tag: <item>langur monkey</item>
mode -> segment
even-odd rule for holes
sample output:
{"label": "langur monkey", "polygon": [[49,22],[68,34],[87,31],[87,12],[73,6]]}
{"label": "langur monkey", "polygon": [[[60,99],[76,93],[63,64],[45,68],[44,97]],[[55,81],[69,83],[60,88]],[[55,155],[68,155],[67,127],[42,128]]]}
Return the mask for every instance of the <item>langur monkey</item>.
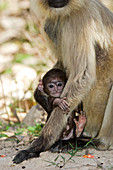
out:
{"label": "langur monkey", "polygon": [[66,100],[70,106],[70,110],[68,114],[63,114],[63,112],[58,106],[53,110],[49,119],[43,129],[39,137],[32,144],[28,149],[19,152],[15,157],[13,161],[16,163],[19,163],[27,159],[32,157],[39,156],[39,153],[43,151],[49,150],[52,145],[58,140],[63,130],[66,125],[68,118],[71,113],[78,105],[83,100],[84,109],[86,113],[87,121],[85,128],[92,138],[96,138],[101,142],[97,149],[102,149],[106,150],[111,146],[113,146],[113,80],[113,13],[108,10],[99,0],[31,0],[32,9],[37,17],[38,18],[43,17],[42,31],[53,54],[56,58],[57,62],[54,68],[58,68],[66,72],[67,82],[63,90],[61,97],[66,97]]}

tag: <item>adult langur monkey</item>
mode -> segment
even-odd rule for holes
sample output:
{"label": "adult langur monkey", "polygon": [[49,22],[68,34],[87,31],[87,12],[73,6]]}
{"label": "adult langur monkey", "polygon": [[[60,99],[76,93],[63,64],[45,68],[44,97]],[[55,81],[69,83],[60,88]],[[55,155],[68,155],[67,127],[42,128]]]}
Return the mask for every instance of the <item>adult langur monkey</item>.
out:
{"label": "adult langur monkey", "polygon": [[84,109],[86,113],[87,119],[85,130],[89,132],[92,137],[97,137],[101,143],[100,147],[104,146],[103,149],[107,149],[113,145],[113,87],[112,89],[113,81],[113,14],[103,5],[97,0],[31,0],[31,5],[37,17],[41,14],[44,19],[44,23],[42,27],[45,36],[52,51],[54,56],[56,57],[58,61],[55,67],[65,70],[68,80],[64,89],[61,96],[63,97],[67,97],[67,100],[70,106],[70,111],[68,115],[63,113],[63,112],[58,106],[54,109],[47,123],[42,130],[41,134],[27,150],[20,151],[15,157],[13,161],[16,163],[19,163],[26,159],[33,157],[38,156],[40,152],[47,150],[58,140],[63,130],[66,125],[69,115],[77,106],[82,100],[84,105]]}

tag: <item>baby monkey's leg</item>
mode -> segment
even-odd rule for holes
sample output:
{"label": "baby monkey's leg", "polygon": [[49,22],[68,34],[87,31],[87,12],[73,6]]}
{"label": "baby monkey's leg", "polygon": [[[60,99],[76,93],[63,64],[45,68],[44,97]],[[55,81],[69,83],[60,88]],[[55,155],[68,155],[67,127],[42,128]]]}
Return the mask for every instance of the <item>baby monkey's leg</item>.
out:
{"label": "baby monkey's leg", "polygon": [[76,137],[79,137],[83,131],[86,123],[86,117],[85,112],[81,111],[79,112],[81,113],[74,113],[79,115],[75,115],[78,116],[78,121],[75,117],[74,120],[74,121],[76,125]]}

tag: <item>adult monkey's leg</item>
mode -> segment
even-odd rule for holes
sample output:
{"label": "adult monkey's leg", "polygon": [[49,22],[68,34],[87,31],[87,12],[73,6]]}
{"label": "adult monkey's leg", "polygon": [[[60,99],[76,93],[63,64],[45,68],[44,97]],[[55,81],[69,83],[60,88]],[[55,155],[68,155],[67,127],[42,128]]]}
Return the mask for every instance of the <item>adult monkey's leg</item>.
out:
{"label": "adult monkey's leg", "polygon": [[[104,148],[104,149],[108,149],[110,145],[113,145],[113,143],[110,143],[113,141],[112,137],[113,139],[113,130],[112,132],[113,126],[113,87],[112,85],[108,100],[107,105],[105,110],[103,122],[98,136],[97,135],[97,139],[99,138],[103,144],[104,145],[100,144],[101,145],[97,148],[101,150]],[[112,136],[110,141],[109,136]]]}

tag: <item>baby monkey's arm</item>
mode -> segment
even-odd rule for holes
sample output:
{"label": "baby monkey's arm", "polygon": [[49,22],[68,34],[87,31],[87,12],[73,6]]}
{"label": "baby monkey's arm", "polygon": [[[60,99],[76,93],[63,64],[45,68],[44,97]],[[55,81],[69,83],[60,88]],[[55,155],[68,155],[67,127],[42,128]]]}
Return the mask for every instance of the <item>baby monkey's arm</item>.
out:
{"label": "baby monkey's arm", "polygon": [[34,97],[36,101],[37,102],[43,107],[48,114],[48,118],[50,116],[52,109],[50,104],[48,100],[48,96],[45,92],[44,94],[44,90],[42,89],[44,89],[43,85],[42,80],[39,80],[39,83],[36,89],[35,88]]}

